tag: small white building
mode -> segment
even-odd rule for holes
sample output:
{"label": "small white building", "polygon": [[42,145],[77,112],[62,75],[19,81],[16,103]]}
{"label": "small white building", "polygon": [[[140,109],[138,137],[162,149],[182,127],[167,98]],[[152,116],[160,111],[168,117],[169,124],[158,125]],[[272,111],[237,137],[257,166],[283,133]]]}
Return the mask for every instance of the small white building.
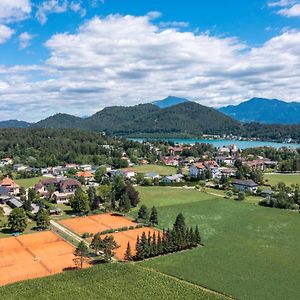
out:
{"label": "small white building", "polygon": [[174,174],[176,175],[166,176],[161,179],[162,184],[163,183],[175,183],[182,182],[184,177],[182,174]]}

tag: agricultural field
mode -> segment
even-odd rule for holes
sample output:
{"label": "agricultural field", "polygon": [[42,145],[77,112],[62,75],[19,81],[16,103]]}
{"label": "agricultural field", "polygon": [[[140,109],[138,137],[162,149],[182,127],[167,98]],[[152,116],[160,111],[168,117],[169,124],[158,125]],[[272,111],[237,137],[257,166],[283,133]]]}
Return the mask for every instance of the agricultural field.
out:
{"label": "agricultural field", "polygon": [[1,255],[0,270],[0,285],[3,285],[27,279],[47,276],[62,272],[65,268],[74,268],[73,255],[74,247],[67,243],[54,233],[48,231],[44,232],[31,234],[26,234],[15,237],[0,239],[0,251]]}
{"label": "agricultural field", "polygon": [[177,214],[181,211],[184,215],[188,226],[199,226],[205,246],[184,252],[151,259],[140,264],[147,267],[226,294],[241,299],[294,299],[298,298],[300,291],[299,283],[300,275],[298,270],[300,237],[298,233],[300,229],[300,219],[298,213],[263,207],[243,202],[239,202],[197,192],[201,195],[198,201],[187,201],[179,196],[182,190],[178,190],[177,199],[182,199],[181,203],[172,199],[149,199],[149,191],[145,190],[140,189],[141,198],[148,207],[160,203],[158,208],[159,228],[166,228],[171,227]]}
{"label": "agricultural field", "polygon": [[39,177],[37,177],[22,179],[16,179],[15,182],[19,185],[25,188],[26,189],[32,187],[41,180],[45,178],[42,176]]}
{"label": "agricultural field", "polygon": [[102,299],[109,300],[120,299],[125,300],[146,299],[145,294],[154,299],[178,300],[185,299],[219,300],[227,298],[204,290],[198,287],[168,276],[142,268],[136,265],[130,264],[113,263],[99,265],[83,270],[66,272],[46,278],[42,278],[18,283],[0,288],[2,298],[8,300],[29,299],[33,300],[54,299],[66,300],[73,299]]}
{"label": "agricultural field", "polygon": [[279,182],[283,182],[287,185],[298,184],[296,183],[300,184],[300,173],[294,174],[279,174],[273,173],[275,174],[264,174],[264,178],[268,180],[268,183],[272,186],[278,184]]}
{"label": "agricultural field", "polygon": [[147,164],[145,165],[140,165],[128,168],[126,168],[126,170],[130,170],[135,172],[144,174],[145,173],[156,173],[163,176],[169,175],[176,174],[176,168],[171,166],[159,165],[151,164]]}

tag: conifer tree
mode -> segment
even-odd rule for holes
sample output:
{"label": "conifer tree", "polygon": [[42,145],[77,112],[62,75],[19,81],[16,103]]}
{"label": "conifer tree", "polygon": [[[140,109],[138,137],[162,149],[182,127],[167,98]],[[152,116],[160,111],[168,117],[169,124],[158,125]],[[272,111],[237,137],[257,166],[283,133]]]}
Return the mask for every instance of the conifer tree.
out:
{"label": "conifer tree", "polygon": [[158,225],[158,219],[157,210],[154,205],[151,210],[150,220],[149,218],[150,224],[153,225],[151,226]]}
{"label": "conifer tree", "polygon": [[147,245],[147,252],[146,257],[150,257],[153,256],[153,252],[152,249],[153,251],[152,244],[152,239],[150,231],[148,232]]}
{"label": "conifer tree", "polygon": [[195,241],[197,245],[200,245],[201,243],[201,237],[198,226],[196,226],[195,233]]}
{"label": "conifer tree", "polygon": [[162,238],[160,232],[158,233],[157,242],[157,254],[159,255],[163,254],[163,245]]}
{"label": "conifer tree", "polygon": [[146,206],[144,205],[142,205],[139,210],[138,213],[138,220],[143,221],[141,222],[145,222],[147,219],[148,214],[148,210]]}
{"label": "conifer tree", "polygon": [[154,232],[152,237],[151,248],[151,252],[152,256],[157,256],[158,254],[158,249],[157,240],[156,233]]}
{"label": "conifer tree", "polygon": [[132,261],[133,259],[131,251],[130,243],[128,242],[126,251],[124,257],[125,260],[128,261]]}

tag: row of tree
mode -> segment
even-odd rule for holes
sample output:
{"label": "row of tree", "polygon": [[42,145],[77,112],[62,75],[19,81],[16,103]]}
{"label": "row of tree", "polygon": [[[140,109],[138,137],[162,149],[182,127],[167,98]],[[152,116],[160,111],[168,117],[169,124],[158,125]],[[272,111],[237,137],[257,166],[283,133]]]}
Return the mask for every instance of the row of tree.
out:
{"label": "row of tree", "polygon": [[153,257],[164,254],[176,252],[186,249],[190,249],[197,246],[201,244],[201,238],[198,227],[187,227],[185,223],[184,216],[180,213],[177,217],[172,229],[164,230],[162,234],[160,232],[156,233],[157,232],[152,233],[148,232],[148,236],[144,231],[142,235],[137,237],[135,248],[135,255],[132,254],[130,243],[128,243],[126,251],[124,257],[124,259],[128,261],[133,260],[143,260],[147,258]]}

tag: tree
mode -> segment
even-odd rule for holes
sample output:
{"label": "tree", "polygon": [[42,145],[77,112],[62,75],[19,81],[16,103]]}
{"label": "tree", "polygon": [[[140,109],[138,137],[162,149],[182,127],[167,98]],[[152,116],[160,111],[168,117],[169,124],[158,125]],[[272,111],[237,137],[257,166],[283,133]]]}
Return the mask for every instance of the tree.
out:
{"label": "tree", "polygon": [[36,191],[34,189],[30,188],[28,191],[28,193],[27,197],[28,201],[33,202],[35,200],[36,196]]}
{"label": "tree", "polygon": [[182,213],[179,213],[177,216],[174,224],[173,227],[176,230],[174,231],[178,231],[184,233],[186,229],[185,219]]}
{"label": "tree", "polygon": [[78,268],[82,269],[85,262],[88,262],[88,255],[89,253],[87,245],[86,246],[85,242],[81,241],[78,245],[74,252],[74,254],[75,258],[73,260],[75,264],[77,267]]}
{"label": "tree", "polygon": [[115,254],[114,250],[118,248],[119,248],[119,246],[114,239],[115,238],[111,235],[109,236],[105,236],[104,240],[103,238],[99,250],[103,252],[103,258],[105,262],[110,262]]}
{"label": "tree", "polygon": [[90,207],[92,207],[94,203],[96,195],[96,192],[94,187],[90,186],[88,189],[88,198],[90,205]]}
{"label": "tree", "polygon": [[243,192],[239,192],[238,195],[237,201],[238,199],[238,201],[242,201],[245,200],[245,193]]}
{"label": "tree", "polygon": [[22,232],[26,229],[27,225],[27,218],[24,209],[20,208],[16,208],[12,210],[8,218],[8,224],[11,228],[14,231],[18,231]]}
{"label": "tree", "polygon": [[194,235],[195,233],[195,241],[197,245],[200,245],[201,243],[201,238],[198,226],[197,224],[195,231]]}
{"label": "tree", "polygon": [[126,184],[126,188],[125,190],[130,200],[131,204],[132,207],[136,207],[140,200],[138,191],[135,190],[131,183],[127,182]]}
{"label": "tree", "polygon": [[54,185],[52,184],[50,185],[49,185],[48,189],[47,189],[49,194],[49,198],[51,198],[56,189]]}
{"label": "tree", "polygon": [[229,189],[226,193],[226,197],[228,198],[232,198],[233,194],[234,193],[230,190]]}
{"label": "tree", "polygon": [[122,175],[117,175],[114,177],[113,184],[113,192],[115,196],[115,200],[118,201],[119,201],[125,192],[126,186],[124,179]]}
{"label": "tree", "polygon": [[90,211],[90,209],[89,202],[87,194],[80,189],[77,189],[74,196],[72,198],[70,202],[70,204],[72,208],[75,212],[81,212],[86,213]]}
{"label": "tree", "polygon": [[46,229],[50,224],[50,219],[49,214],[47,210],[41,208],[38,212],[36,216],[36,220],[37,226],[43,229]]}
{"label": "tree", "polygon": [[147,219],[148,213],[148,211],[147,207],[143,204],[140,208],[138,212],[138,220],[139,220],[143,222],[145,222]]}
{"label": "tree", "polygon": [[106,173],[106,170],[105,166],[101,166],[96,170],[95,175],[94,177],[97,182],[100,183],[102,182],[103,177]]}
{"label": "tree", "polygon": [[154,226],[154,225],[158,225],[158,219],[157,210],[154,205],[151,210],[150,218],[149,220],[151,225]]}
{"label": "tree", "polygon": [[94,250],[96,255],[100,254],[99,253],[99,251],[102,246],[102,240],[100,234],[101,233],[96,233],[98,234],[95,234],[92,241],[91,240],[90,248]]}
{"label": "tree", "polygon": [[125,260],[128,261],[132,261],[133,259],[131,251],[130,243],[128,242],[126,250],[124,257]]}

